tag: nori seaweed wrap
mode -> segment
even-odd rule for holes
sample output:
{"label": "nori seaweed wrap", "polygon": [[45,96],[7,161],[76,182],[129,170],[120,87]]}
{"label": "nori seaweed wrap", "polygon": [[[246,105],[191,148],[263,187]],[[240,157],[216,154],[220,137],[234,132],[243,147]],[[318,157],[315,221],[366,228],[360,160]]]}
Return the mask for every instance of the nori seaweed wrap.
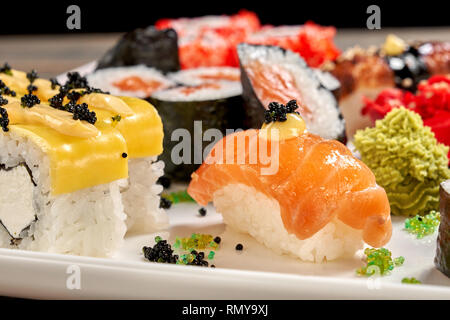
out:
{"label": "nori seaweed wrap", "polygon": [[151,26],[144,29],[139,28],[125,34],[114,47],[109,50],[98,62],[97,69],[144,64],[146,66],[155,68],[165,73],[179,70],[180,66],[178,52],[178,38],[174,29],[167,29],[159,30]]}
{"label": "nori seaweed wrap", "polygon": [[[164,151],[160,157],[165,163],[165,175],[175,180],[182,181],[189,181],[192,172],[196,170],[203,161],[204,151],[213,141],[204,141],[202,134],[209,129],[218,129],[224,136],[227,129],[241,129],[244,116],[240,83],[231,83],[217,82],[217,83],[195,86],[182,86],[157,92],[148,99],[157,109],[164,123],[164,139],[163,143]],[[185,137],[177,137],[172,142],[172,135],[178,129],[186,129],[189,134],[189,141],[183,143]],[[191,163],[176,161],[172,157],[172,150],[176,147],[175,156],[188,157]],[[189,155],[179,152],[181,147],[187,144]],[[196,125],[195,121],[201,121],[201,126]]]}
{"label": "nori seaweed wrap", "polygon": [[450,277],[450,180],[441,183],[440,190],[440,211],[441,219],[439,228],[439,232],[437,240],[437,248],[435,260],[435,264],[438,269],[447,276]]}

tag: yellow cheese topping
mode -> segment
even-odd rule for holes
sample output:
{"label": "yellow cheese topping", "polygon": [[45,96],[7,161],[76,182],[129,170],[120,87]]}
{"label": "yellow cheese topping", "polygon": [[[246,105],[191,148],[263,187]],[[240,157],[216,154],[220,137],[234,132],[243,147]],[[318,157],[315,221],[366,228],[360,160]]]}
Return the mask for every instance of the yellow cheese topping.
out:
{"label": "yellow cheese topping", "polygon": [[4,96],[10,102],[2,107],[7,110],[10,120],[9,131],[2,134],[14,134],[22,136],[34,142],[45,153],[49,156],[50,164],[51,191],[53,195],[72,192],[77,190],[111,182],[120,179],[128,177],[128,159],[160,155],[162,151],[163,128],[161,119],[156,110],[151,104],[141,99],[124,97],[117,97],[100,93],[91,93],[82,96],[77,103],[87,103],[91,111],[95,111],[98,119],[94,126],[85,121],[74,120],[71,113],[53,108],[48,105],[48,100],[59,92],[59,88],[51,89],[51,82],[43,79],[36,79],[32,84],[39,89],[33,93],[41,99],[41,104],[28,108],[21,106],[20,97],[28,93],[27,88],[30,83],[24,72],[13,70],[12,76],[0,72],[0,79],[12,90],[16,91],[17,97]]}
{"label": "yellow cheese topping", "polygon": [[89,138],[84,138],[69,136],[59,133],[49,127],[34,125],[10,125],[10,134],[16,134],[29,139],[41,148],[42,151],[48,155],[50,163],[51,190],[53,195],[73,192],[77,190],[111,182],[120,179],[128,177],[128,163],[127,159],[122,157],[122,153],[127,152],[127,147],[126,142],[122,135],[115,129],[103,129],[97,136]]}
{"label": "yellow cheese topping", "polygon": [[19,124],[32,124],[45,126],[51,128],[60,133],[66,135],[84,138],[95,137],[100,132],[95,126],[85,121],[73,120],[71,113],[64,111],[55,109],[47,105],[42,104],[33,106],[32,108],[28,108],[22,107],[18,99],[8,97],[9,103],[2,107],[7,110],[10,122],[10,125]]}

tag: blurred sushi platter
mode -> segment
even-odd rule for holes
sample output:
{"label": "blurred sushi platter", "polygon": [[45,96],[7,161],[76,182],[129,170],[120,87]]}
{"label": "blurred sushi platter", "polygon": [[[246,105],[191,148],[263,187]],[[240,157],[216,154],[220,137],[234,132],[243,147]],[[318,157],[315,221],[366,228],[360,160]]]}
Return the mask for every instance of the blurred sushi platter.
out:
{"label": "blurred sushi platter", "polygon": [[450,39],[401,38],[398,34],[388,34],[382,44],[365,42],[342,51],[337,44],[340,30],[309,21],[295,26],[262,25],[254,12],[242,10],[233,15],[161,19],[151,26],[129,31],[97,59],[48,80],[34,70],[19,71],[5,61],[0,70],[0,187],[0,295],[34,298],[241,299],[450,299]]}

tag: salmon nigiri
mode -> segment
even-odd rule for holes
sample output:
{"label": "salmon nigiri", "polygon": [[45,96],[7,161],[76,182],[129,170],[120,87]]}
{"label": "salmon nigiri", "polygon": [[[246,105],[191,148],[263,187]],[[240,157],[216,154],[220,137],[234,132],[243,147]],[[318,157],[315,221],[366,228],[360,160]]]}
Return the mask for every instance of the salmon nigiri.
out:
{"label": "salmon nigiri", "polygon": [[215,145],[199,169],[193,173],[188,192],[199,204],[204,205],[212,201],[228,226],[250,235],[271,249],[298,257],[303,260],[318,262],[335,259],[342,256],[352,256],[363,247],[364,242],[373,247],[381,247],[390,240],[392,229],[389,203],[385,190],[376,184],[375,177],[369,168],[359,160],[339,141],[327,140],[306,131],[303,119],[295,111],[297,106],[294,100],[284,106],[273,102],[267,112],[262,130],[255,129],[237,132],[227,136]]}

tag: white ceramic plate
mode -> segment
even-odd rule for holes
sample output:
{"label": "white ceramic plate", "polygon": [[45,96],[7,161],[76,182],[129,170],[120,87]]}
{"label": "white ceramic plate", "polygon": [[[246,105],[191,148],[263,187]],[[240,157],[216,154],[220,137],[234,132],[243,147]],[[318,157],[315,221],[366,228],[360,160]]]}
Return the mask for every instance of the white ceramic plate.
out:
{"label": "white ceramic plate", "polygon": [[[155,234],[128,237],[123,248],[116,257],[109,259],[70,256],[5,249],[0,249],[0,295],[34,298],[51,298],[68,299],[72,298],[169,299],[450,299],[450,280],[434,267],[433,262],[436,246],[436,234],[419,241],[403,230],[403,219],[394,219],[394,231],[392,240],[387,246],[395,256],[403,255],[406,259],[402,267],[395,268],[391,275],[375,279],[359,278],[354,271],[363,264],[360,252],[354,258],[321,264],[306,263],[287,256],[280,256],[267,249],[248,236],[228,230],[222,222],[221,216],[210,206],[206,217],[198,215],[198,205],[191,203],[175,204],[169,211],[171,227],[168,231]],[[189,236],[194,232],[207,233],[221,236],[222,242],[213,262],[218,268],[210,268],[152,263],[146,261],[140,251],[144,245],[154,246],[154,236],[159,235],[172,241],[177,236]],[[79,270],[80,289],[69,289],[66,282],[73,283],[73,270]],[[423,281],[421,285],[400,284],[403,277],[414,277]],[[238,242],[244,245],[243,252],[237,252],[234,247]]]}

